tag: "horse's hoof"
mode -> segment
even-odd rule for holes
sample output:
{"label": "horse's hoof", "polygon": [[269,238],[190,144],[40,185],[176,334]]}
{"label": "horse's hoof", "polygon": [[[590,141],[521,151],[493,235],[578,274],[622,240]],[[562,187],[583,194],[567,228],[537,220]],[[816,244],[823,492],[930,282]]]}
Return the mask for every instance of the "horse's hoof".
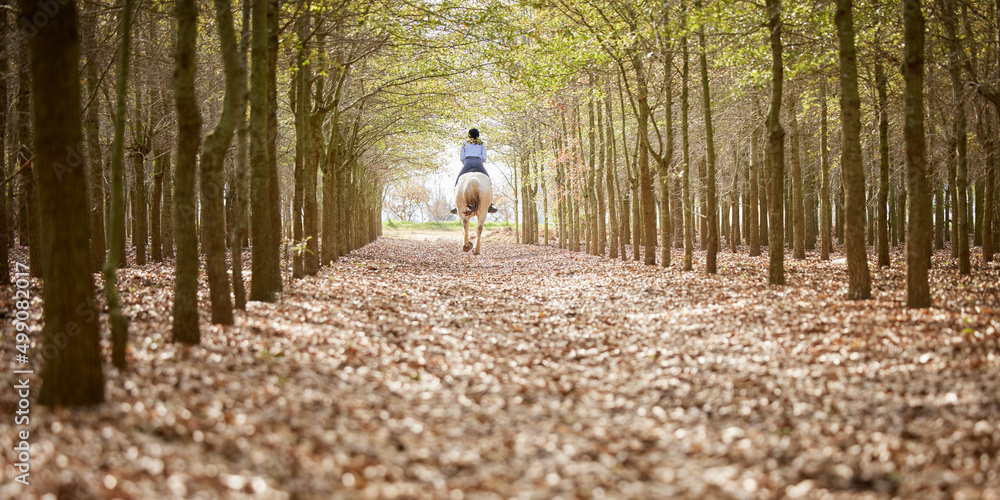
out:
{"label": "horse's hoof", "polygon": [[470,243],[466,243],[468,244],[463,245],[463,250],[464,252],[468,252],[472,247],[473,245]]}
{"label": "horse's hoof", "polygon": [[479,255],[480,253],[478,249],[477,249],[473,251],[473,255]]}

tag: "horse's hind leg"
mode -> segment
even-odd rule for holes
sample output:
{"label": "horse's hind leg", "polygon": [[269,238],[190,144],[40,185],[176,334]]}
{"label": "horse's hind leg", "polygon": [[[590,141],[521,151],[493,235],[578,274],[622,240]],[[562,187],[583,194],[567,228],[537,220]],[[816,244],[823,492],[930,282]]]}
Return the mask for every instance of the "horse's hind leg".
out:
{"label": "horse's hind leg", "polygon": [[479,255],[480,251],[481,244],[482,238],[482,233],[484,225],[483,221],[484,217],[481,213],[477,218],[477,235],[476,239],[475,248],[473,252],[474,255]]}
{"label": "horse's hind leg", "polygon": [[469,219],[464,217],[463,216],[462,220],[464,231],[464,240],[463,251],[467,252],[472,249],[472,245],[469,240]]}

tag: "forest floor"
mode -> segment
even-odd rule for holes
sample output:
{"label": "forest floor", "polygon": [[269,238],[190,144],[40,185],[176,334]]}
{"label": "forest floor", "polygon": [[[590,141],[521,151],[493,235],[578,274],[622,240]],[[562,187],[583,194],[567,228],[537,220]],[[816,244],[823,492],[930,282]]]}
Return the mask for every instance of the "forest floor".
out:
{"label": "forest floor", "polygon": [[[677,266],[664,269],[547,248],[515,245],[500,233],[484,240],[482,256],[463,254],[457,241],[385,237],[305,279],[289,283],[275,304],[251,302],[232,327],[203,326],[201,346],[187,347],[169,342],[172,266],[149,265],[120,272],[125,312],[132,317],[130,367],[124,374],[106,365],[107,404],[89,410],[31,408],[31,486],[13,482],[13,375],[0,372],[0,448],[5,462],[0,477],[0,498],[88,499],[287,498],[736,498],[1000,498],[1000,297],[997,265],[960,278],[945,252],[936,253],[932,272],[934,309],[904,309],[902,255],[895,252],[891,269],[874,269],[874,299],[845,301],[846,272],[842,263],[786,259],[788,286],[766,285],[766,258],[720,252],[719,276],[680,271]],[[12,342],[5,335],[0,353],[9,361]],[[10,310],[10,290],[4,289],[0,309]],[[201,311],[209,310],[203,282]]]}

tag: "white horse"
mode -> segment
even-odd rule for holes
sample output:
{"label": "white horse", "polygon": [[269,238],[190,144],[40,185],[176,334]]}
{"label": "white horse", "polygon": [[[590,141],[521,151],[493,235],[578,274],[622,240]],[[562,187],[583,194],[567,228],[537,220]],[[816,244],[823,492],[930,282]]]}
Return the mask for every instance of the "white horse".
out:
{"label": "white horse", "polygon": [[477,172],[471,172],[459,176],[456,188],[456,206],[464,227],[464,239],[463,252],[474,248],[469,239],[469,223],[472,216],[477,216],[477,236],[473,254],[477,256],[480,252],[483,228],[493,196],[490,178],[485,174]]}

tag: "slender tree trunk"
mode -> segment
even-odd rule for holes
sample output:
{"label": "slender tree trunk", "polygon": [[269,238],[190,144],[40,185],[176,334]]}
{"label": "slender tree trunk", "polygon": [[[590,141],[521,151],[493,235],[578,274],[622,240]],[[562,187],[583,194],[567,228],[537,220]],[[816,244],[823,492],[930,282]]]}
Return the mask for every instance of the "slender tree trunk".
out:
{"label": "slender tree trunk", "polygon": [[931,244],[931,213],[927,179],[924,125],[923,89],[924,39],[924,24],[920,0],[903,0],[904,50],[902,68],[905,82],[904,99],[904,139],[906,146],[907,188],[909,201],[908,220],[908,234],[906,240],[907,307],[929,307],[931,303],[928,275]]}
{"label": "slender tree trunk", "polygon": [[986,263],[992,262],[995,249],[993,243],[993,233],[998,229],[994,225],[994,212],[996,193],[995,194],[996,175],[996,171],[1000,166],[1000,158],[997,151],[998,145],[994,140],[992,146],[988,154],[988,163],[985,174],[982,230],[983,262]]}
{"label": "slender tree trunk", "polygon": [[308,27],[305,23],[306,15],[300,15],[297,28],[300,46],[298,55],[297,68],[289,92],[291,107],[294,111],[295,143],[294,173],[293,175],[294,189],[291,207],[292,245],[292,279],[299,279],[304,276],[303,263],[303,222],[302,206],[304,199],[304,157],[309,154],[307,142],[308,113],[309,109],[309,91],[304,88],[310,84],[306,78],[306,43],[305,38],[308,34]]}
{"label": "slender tree trunk", "polygon": [[[944,248],[945,235],[946,229],[945,211],[944,207],[945,203],[945,194],[938,175],[933,173],[933,168],[931,168],[932,180],[935,201],[934,204],[935,208],[934,241],[934,248],[939,250]],[[933,151],[933,139],[931,148]]]}
{"label": "slender tree trunk", "polygon": [[[305,246],[306,251],[303,260],[303,269],[306,275],[315,275],[319,272],[320,260],[319,229],[319,218],[317,198],[317,187],[320,158],[323,147],[322,133],[323,113],[318,112],[310,115],[307,139],[310,143],[307,149],[309,156],[305,157],[303,192],[303,232],[306,239]],[[322,78],[318,78],[316,84],[316,92],[317,98],[323,93]]]}
{"label": "slender tree trunk", "polygon": [[971,274],[971,267],[968,236],[969,232],[967,188],[968,177],[967,168],[967,140],[964,95],[964,83],[961,77],[962,67],[962,49],[957,27],[957,0],[943,0],[942,19],[949,43],[949,67],[954,97],[953,137],[955,141],[956,161],[955,184],[952,190],[955,194],[956,203],[952,204],[956,222],[953,243],[957,243],[956,251],[959,265],[959,274],[966,275]]}
{"label": "slender tree trunk", "polygon": [[161,207],[163,180],[163,158],[159,150],[154,150],[154,165],[153,182],[150,203],[150,225],[151,247],[150,246],[151,259],[154,263],[163,261],[162,250],[161,225]]}
{"label": "slender tree trunk", "polygon": [[[43,365],[38,403],[47,406],[78,406],[98,404],[104,401],[104,382],[99,341],[99,328],[89,249],[89,217],[85,170],[79,152],[84,146],[80,109],[79,46],[77,35],[77,16],[75,3],[71,1],[47,17],[48,23],[37,26],[38,34],[29,40],[34,110],[35,145],[39,195],[44,286]],[[21,0],[22,18],[31,19],[36,15],[45,15],[40,4],[32,0]]]}
{"label": "slender tree trunk", "polygon": [[233,305],[230,293],[230,284],[225,262],[226,258],[223,160],[230,145],[239,119],[240,99],[243,86],[244,70],[239,58],[239,47],[235,32],[230,0],[214,0],[215,12],[225,76],[225,90],[222,113],[214,129],[205,139],[202,152],[200,169],[203,239],[206,258],[206,269],[210,293],[212,324],[233,325]]}
{"label": "slender tree trunk", "polygon": [[[597,243],[596,254],[603,256],[605,255],[607,243],[607,224],[605,214],[607,210],[604,188],[604,174],[606,167],[605,138],[601,102],[598,102],[596,112],[596,123],[598,135],[598,169],[596,173],[596,183],[595,187],[597,199],[597,222],[598,226],[597,235]],[[537,224],[531,216],[532,230],[537,233]],[[534,213],[533,196],[531,202],[532,216]],[[537,236],[534,241],[537,245]]]}
{"label": "slender tree trunk", "polygon": [[[6,166],[7,160],[6,150],[7,115],[8,103],[7,98],[8,44],[0,48],[0,178],[6,179],[8,175]],[[0,185],[0,286],[11,284],[9,261],[9,250],[13,243],[12,234],[9,226],[8,201],[7,190]],[[9,30],[7,0],[0,0],[0,37],[7,39]],[[11,166],[12,169],[17,168],[16,164]]]}
{"label": "slender tree trunk", "polygon": [[280,250],[282,241],[281,202],[277,163],[277,135],[278,131],[277,112],[277,58],[280,26],[279,21],[281,0],[268,0],[267,8],[267,137],[268,161],[267,165],[269,178],[268,189],[268,207],[271,228],[267,237],[269,258],[263,263],[269,275],[268,282],[271,297],[282,289]]}
{"label": "slender tree trunk", "polygon": [[748,234],[749,242],[749,256],[754,257],[761,255],[761,246],[760,213],[758,208],[760,204],[759,196],[760,178],[760,172],[763,166],[758,162],[759,138],[759,134],[757,128],[750,131],[750,150],[749,177],[748,181],[749,185],[749,208],[748,212],[749,220],[749,230]]}
{"label": "slender tree trunk", "polygon": [[741,206],[739,189],[740,181],[739,173],[741,168],[739,160],[739,152],[738,145],[734,141],[733,148],[733,183],[731,192],[730,233],[730,241],[731,251],[734,255],[737,251],[742,239],[741,230],[741,221],[740,210]]}
{"label": "slender tree trunk", "polygon": [[682,36],[681,43],[682,60],[681,65],[681,131],[682,153],[682,196],[684,224],[684,255],[682,263],[682,270],[690,272],[693,268],[693,218],[694,212],[690,186],[690,153],[689,120],[689,52],[687,36]]}
{"label": "slender tree trunk", "polygon": [[826,83],[822,82],[820,86],[821,128],[820,132],[821,142],[820,156],[821,166],[820,209],[820,229],[821,251],[820,260],[829,260],[830,256],[832,240],[831,227],[832,211],[830,187],[830,174],[828,138]]}
{"label": "slender tree trunk", "polygon": [[[33,277],[42,277],[43,265],[41,258],[41,251],[39,233],[39,210],[35,166],[21,170],[18,176],[20,197],[19,208],[19,228],[21,244],[28,247],[29,274]],[[34,146],[32,142],[32,115],[30,109],[32,82],[29,57],[29,40],[22,34],[18,60],[19,81],[16,108],[18,124],[18,145],[20,156],[14,168],[18,168],[28,162],[34,155]]]}
{"label": "slender tree trunk", "polygon": [[[95,32],[98,18],[96,8],[93,13],[88,13],[83,16],[85,20],[82,24],[83,45],[87,53],[87,68],[86,73],[87,95],[93,99],[86,110],[85,115],[89,176],[91,243],[92,271],[100,271],[105,260],[106,247],[105,230],[103,165],[99,139],[100,127],[98,89],[98,63],[97,54],[100,49],[97,45]],[[0,72],[6,73],[5,62]]]}
{"label": "slender tree trunk", "polygon": [[[758,177],[759,184],[758,189],[759,208],[759,213],[758,217],[759,223],[760,240],[762,245],[769,245],[769,204],[768,199],[770,182],[770,161],[767,151],[767,143],[765,142],[764,146],[757,149],[759,155],[757,161],[759,166]],[[767,128],[766,124],[760,131],[762,137]]]}
{"label": "slender tree trunk", "polygon": [[175,211],[172,166],[172,156],[170,148],[166,148],[162,153],[163,160],[162,203],[161,213],[163,258],[168,259],[174,257],[174,215]]}
{"label": "slender tree trunk", "polygon": [[792,100],[790,111],[791,119],[790,125],[791,131],[791,147],[790,156],[791,162],[792,208],[791,206],[794,245],[793,246],[793,259],[805,259],[805,214],[803,180],[801,161],[801,137],[797,117],[797,98]]}
{"label": "slender tree trunk", "polygon": [[201,117],[195,93],[196,47],[198,15],[196,2],[192,0],[177,0],[178,33],[176,49],[176,69],[174,75],[177,128],[177,153],[175,199],[175,224],[177,240],[173,320],[173,341],[191,344],[200,344],[197,304],[198,251],[195,218],[195,168],[200,141]]}
{"label": "slender tree trunk", "polygon": [[887,85],[881,59],[877,59],[874,66],[874,74],[878,97],[879,133],[879,180],[879,184],[876,220],[877,224],[878,264],[881,268],[890,266],[888,225],[889,217],[887,212],[888,204],[889,177],[888,112]]}
{"label": "slender tree trunk", "polygon": [[839,41],[839,49],[841,84],[841,122],[843,126],[842,136],[843,140],[841,166],[845,197],[845,250],[847,257],[849,283],[848,288],[848,298],[854,300],[871,298],[871,281],[865,244],[865,176],[861,153],[860,136],[861,132],[860,111],[860,100],[857,81],[857,63],[852,0],[837,0],[835,18]]}
{"label": "slender tree trunk", "polygon": [[[716,155],[714,143],[714,131],[712,123],[711,100],[709,87],[707,55],[704,26],[700,24],[699,29],[700,61],[706,141],[706,173],[704,178],[705,186],[706,221],[708,232],[703,234],[706,241],[706,274],[717,274],[717,255],[719,247],[719,229],[716,187]],[[701,8],[701,0],[696,0],[696,7]]]}
{"label": "slender tree trunk", "polygon": [[785,283],[784,270],[784,248],[783,243],[784,233],[782,220],[784,195],[783,190],[784,168],[784,130],[779,122],[783,81],[783,72],[781,30],[781,0],[766,0],[772,57],[772,74],[771,93],[767,124],[769,135],[768,152],[770,173],[769,212],[769,283],[773,285],[781,285]]}
{"label": "slender tree trunk", "polygon": [[133,167],[133,191],[134,195],[132,200],[133,214],[133,221],[132,242],[136,256],[136,265],[143,265],[147,263],[146,254],[148,239],[148,220],[145,183],[145,159],[148,149],[142,146],[132,155]]}
{"label": "slender tree trunk", "polygon": [[644,253],[644,265],[656,265],[656,225],[655,202],[653,195],[653,187],[651,172],[649,166],[649,136],[648,132],[649,120],[649,105],[647,101],[648,92],[645,77],[645,67],[641,55],[637,52],[632,55],[632,63],[637,76],[637,98],[638,112],[637,131],[640,143],[638,147],[638,162],[637,167],[640,201],[642,209],[642,218]]}
{"label": "slender tree trunk", "polygon": [[103,268],[106,295],[110,320],[112,343],[112,361],[121,371],[127,364],[125,353],[127,341],[128,319],[122,312],[120,307],[116,282],[116,269],[124,265],[124,209],[124,135],[128,79],[130,66],[132,15],[132,0],[126,0],[122,14],[122,38],[119,55],[118,79],[116,83],[115,127],[111,158],[111,202],[110,216],[113,223],[109,225],[108,239],[109,253],[108,259]]}
{"label": "slender tree trunk", "polygon": [[616,259],[619,255],[619,238],[618,202],[616,198],[615,180],[617,176],[617,160],[614,130],[614,123],[610,98],[606,98],[604,102],[607,125],[606,140],[604,144],[607,151],[607,163],[605,167],[607,196],[609,215],[610,236],[609,247],[609,258]]}

